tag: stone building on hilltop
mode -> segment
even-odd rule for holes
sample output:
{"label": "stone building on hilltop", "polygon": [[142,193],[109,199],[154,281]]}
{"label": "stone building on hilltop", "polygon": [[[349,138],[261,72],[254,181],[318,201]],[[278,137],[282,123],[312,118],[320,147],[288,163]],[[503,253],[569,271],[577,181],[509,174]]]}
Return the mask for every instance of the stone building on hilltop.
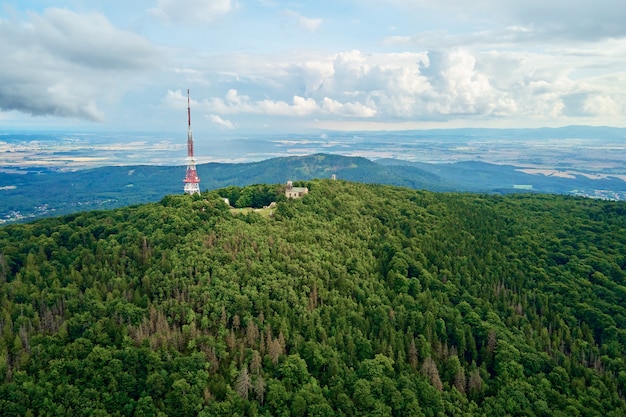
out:
{"label": "stone building on hilltop", "polygon": [[303,195],[308,194],[308,188],[306,187],[294,187],[292,181],[288,181],[287,184],[285,191],[285,196],[288,198],[301,198]]}

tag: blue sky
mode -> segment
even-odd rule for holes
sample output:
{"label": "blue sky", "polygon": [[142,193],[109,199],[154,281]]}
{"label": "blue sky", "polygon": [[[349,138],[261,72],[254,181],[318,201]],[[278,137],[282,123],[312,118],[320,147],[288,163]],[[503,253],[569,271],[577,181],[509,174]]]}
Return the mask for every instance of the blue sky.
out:
{"label": "blue sky", "polygon": [[603,0],[573,2],[561,0],[478,0],[471,2],[456,0],[341,0],[308,2],[261,0],[208,0],[0,1],[0,129],[47,129],[174,132],[186,129],[186,88],[191,89],[193,129],[228,134],[308,132],[318,129],[355,130],[387,130],[462,127],[527,127],[579,125],[626,126],[626,24],[626,2]]}

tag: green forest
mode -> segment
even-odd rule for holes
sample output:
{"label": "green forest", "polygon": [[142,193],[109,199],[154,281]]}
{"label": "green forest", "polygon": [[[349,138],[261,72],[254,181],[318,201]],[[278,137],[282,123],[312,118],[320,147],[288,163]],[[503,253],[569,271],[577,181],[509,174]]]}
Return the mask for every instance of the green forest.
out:
{"label": "green forest", "polygon": [[[315,179],[300,184],[311,191],[301,199],[285,200],[282,185],[230,187],[193,196],[168,195],[159,202],[104,211],[87,212],[0,227],[0,415],[11,416],[626,416],[626,203],[563,196],[529,194],[493,195],[427,192],[392,186]],[[241,208],[266,206],[275,201],[273,208],[257,212]]]}
{"label": "green forest", "polygon": [[[525,192],[577,195],[603,195],[612,199],[626,200],[626,181],[614,176],[620,172],[606,172],[606,177],[588,176],[581,174],[565,178],[554,175],[532,175],[520,171],[520,167],[471,161],[461,161],[453,163],[422,163],[388,159],[372,161],[362,157],[352,157],[330,154],[316,154],[301,156],[278,157],[256,162],[240,163],[215,163],[199,164],[196,169],[201,179],[201,190],[209,191],[231,186],[245,187],[254,184],[286,183],[290,179],[308,180],[335,177],[349,181],[384,184],[441,192],[463,192],[504,194]],[[72,171],[19,167],[10,172],[0,172],[0,224],[31,221],[39,218],[64,215],[84,211],[110,209],[159,201],[166,195],[182,192],[185,166],[140,165],[136,166],[112,166]],[[570,165],[556,168],[568,170]]]}

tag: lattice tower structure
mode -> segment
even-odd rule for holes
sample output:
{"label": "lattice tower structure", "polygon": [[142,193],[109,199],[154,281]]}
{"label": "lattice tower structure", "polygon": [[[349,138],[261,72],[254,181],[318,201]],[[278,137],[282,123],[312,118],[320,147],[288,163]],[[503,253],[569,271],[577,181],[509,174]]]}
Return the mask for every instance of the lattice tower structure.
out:
{"label": "lattice tower structure", "polygon": [[200,194],[200,179],[198,176],[194,156],[194,150],[190,116],[190,100],[189,89],[187,90],[188,96],[188,126],[187,155],[187,162],[186,175],[184,181],[184,192],[191,195],[196,194]]}

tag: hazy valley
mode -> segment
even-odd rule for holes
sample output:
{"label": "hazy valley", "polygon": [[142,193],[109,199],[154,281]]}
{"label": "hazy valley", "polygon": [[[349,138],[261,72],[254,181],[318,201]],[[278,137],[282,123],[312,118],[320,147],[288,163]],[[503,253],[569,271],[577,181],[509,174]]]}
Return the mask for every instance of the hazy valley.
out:
{"label": "hazy valley", "polygon": [[[203,191],[233,185],[242,186],[257,183],[283,183],[289,180],[308,180],[314,178],[330,178],[332,174],[342,179],[371,183],[383,183],[437,191],[462,191],[494,193],[527,192],[565,194],[626,201],[626,129],[572,126],[558,129],[463,129],[393,132],[362,132],[354,133],[328,132],[303,135],[208,138],[196,135],[196,161]],[[0,223],[85,210],[120,207],[125,205],[157,201],[165,195],[181,193],[185,159],[185,140],[166,134],[115,134],[5,133],[0,140]]]}

